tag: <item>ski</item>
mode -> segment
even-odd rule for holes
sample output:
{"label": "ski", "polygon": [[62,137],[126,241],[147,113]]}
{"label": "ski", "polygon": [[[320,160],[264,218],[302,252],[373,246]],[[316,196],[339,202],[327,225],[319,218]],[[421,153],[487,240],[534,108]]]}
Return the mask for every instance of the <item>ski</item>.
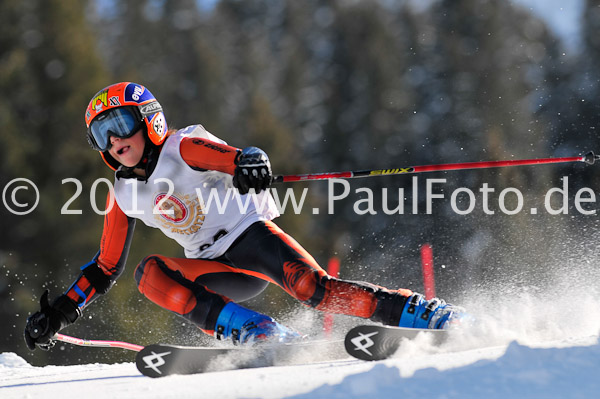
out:
{"label": "ski", "polygon": [[344,342],[345,348],[348,354],[358,359],[371,361],[387,359],[395,353],[403,339],[413,339],[420,334],[428,334],[433,337],[435,343],[441,343],[446,339],[448,330],[421,329],[372,325],[360,325],[351,329],[346,335]]}
{"label": "ski", "polygon": [[182,346],[163,344],[155,344],[144,347],[136,354],[136,366],[143,375],[154,378],[177,374],[182,375],[247,368],[253,368],[316,362],[320,360],[335,360],[345,357],[342,340],[335,341],[320,341],[265,345],[247,348],[241,347],[202,347]]}

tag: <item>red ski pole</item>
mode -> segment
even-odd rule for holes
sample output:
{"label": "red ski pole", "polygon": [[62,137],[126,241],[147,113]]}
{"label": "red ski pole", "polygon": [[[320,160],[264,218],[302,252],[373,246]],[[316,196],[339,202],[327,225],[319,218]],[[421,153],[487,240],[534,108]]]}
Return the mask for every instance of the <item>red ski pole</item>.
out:
{"label": "red ski pole", "polygon": [[139,352],[145,347],[135,344],[119,341],[92,340],[87,340],[79,338],[69,336],[61,334],[56,334],[53,339],[64,342],[80,346],[105,347],[109,347],[120,348],[134,351]]}
{"label": "red ski pole", "polygon": [[279,175],[273,177],[272,183],[281,183],[312,180],[344,179],[390,175],[410,174],[439,171],[477,169],[516,166],[576,162],[583,162],[590,165],[600,158],[591,151],[585,155],[574,157],[548,158],[519,160],[510,160],[458,163],[402,167],[398,168],[337,172],[333,172],[293,175]]}

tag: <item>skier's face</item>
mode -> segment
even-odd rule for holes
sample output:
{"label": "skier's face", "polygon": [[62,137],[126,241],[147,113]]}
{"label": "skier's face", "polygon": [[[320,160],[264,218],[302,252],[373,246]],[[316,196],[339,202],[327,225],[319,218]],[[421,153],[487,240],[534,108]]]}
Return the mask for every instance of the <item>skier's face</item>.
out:
{"label": "skier's face", "polygon": [[127,167],[133,167],[139,163],[142,158],[145,146],[145,142],[142,129],[139,130],[139,131],[129,138],[120,138],[113,136],[110,137],[111,148],[108,150],[110,155],[119,163]]}

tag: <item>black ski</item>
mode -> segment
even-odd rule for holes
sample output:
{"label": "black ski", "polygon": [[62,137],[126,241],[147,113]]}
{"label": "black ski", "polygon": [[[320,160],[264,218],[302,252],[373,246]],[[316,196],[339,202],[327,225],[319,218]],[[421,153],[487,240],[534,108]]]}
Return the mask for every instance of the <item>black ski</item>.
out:
{"label": "black ski", "polygon": [[397,350],[400,344],[403,339],[413,339],[419,334],[431,334],[434,338],[434,342],[440,343],[447,338],[447,330],[419,329],[398,327],[371,325],[360,325],[351,329],[346,335],[344,344],[347,353],[356,358],[369,361],[382,360],[392,356]]}
{"label": "black ski", "polygon": [[342,340],[336,341],[320,341],[267,345],[247,348],[241,347],[194,347],[159,344],[155,344],[144,347],[136,356],[136,366],[141,373],[147,376],[155,378],[176,374],[190,374],[246,368],[266,367],[271,366],[315,362],[320,360],[332,360],[343,358],[345,354],[342,348]]}

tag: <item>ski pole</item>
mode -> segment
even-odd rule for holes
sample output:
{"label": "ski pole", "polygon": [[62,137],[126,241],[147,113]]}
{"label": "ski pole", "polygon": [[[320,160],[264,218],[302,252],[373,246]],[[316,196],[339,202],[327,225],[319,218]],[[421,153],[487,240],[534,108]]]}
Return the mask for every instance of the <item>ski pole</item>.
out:
{"label": "ski pole", "polygon": [[134,351],[139,352],[145,347],[130,343],[119,341],[93,340],[87,340],[79,338],[69,336],[61,334],[56,334],[53,339],[64,342],[80,346],[105,347],[109,347],[120,348]]}
{"label": "ski pole", "polygon": [[535,165],[556,163],[583,162],[590,165],[600,158],[600,156],[594,154],[594,152],[590,152],[585,155],[574,157],[546,158],[538,159],[512,160],[491,161],[441,164],[417,166],[411,166],[398,168],[366,170],[339,172],[332,172],[294,175],[281,175],[273,176],[271,183],[281,183],[314,180],[345,179],[364,177],[383,176],[405,174],[411,174],[438,171],[477,169],[529,165]]}

